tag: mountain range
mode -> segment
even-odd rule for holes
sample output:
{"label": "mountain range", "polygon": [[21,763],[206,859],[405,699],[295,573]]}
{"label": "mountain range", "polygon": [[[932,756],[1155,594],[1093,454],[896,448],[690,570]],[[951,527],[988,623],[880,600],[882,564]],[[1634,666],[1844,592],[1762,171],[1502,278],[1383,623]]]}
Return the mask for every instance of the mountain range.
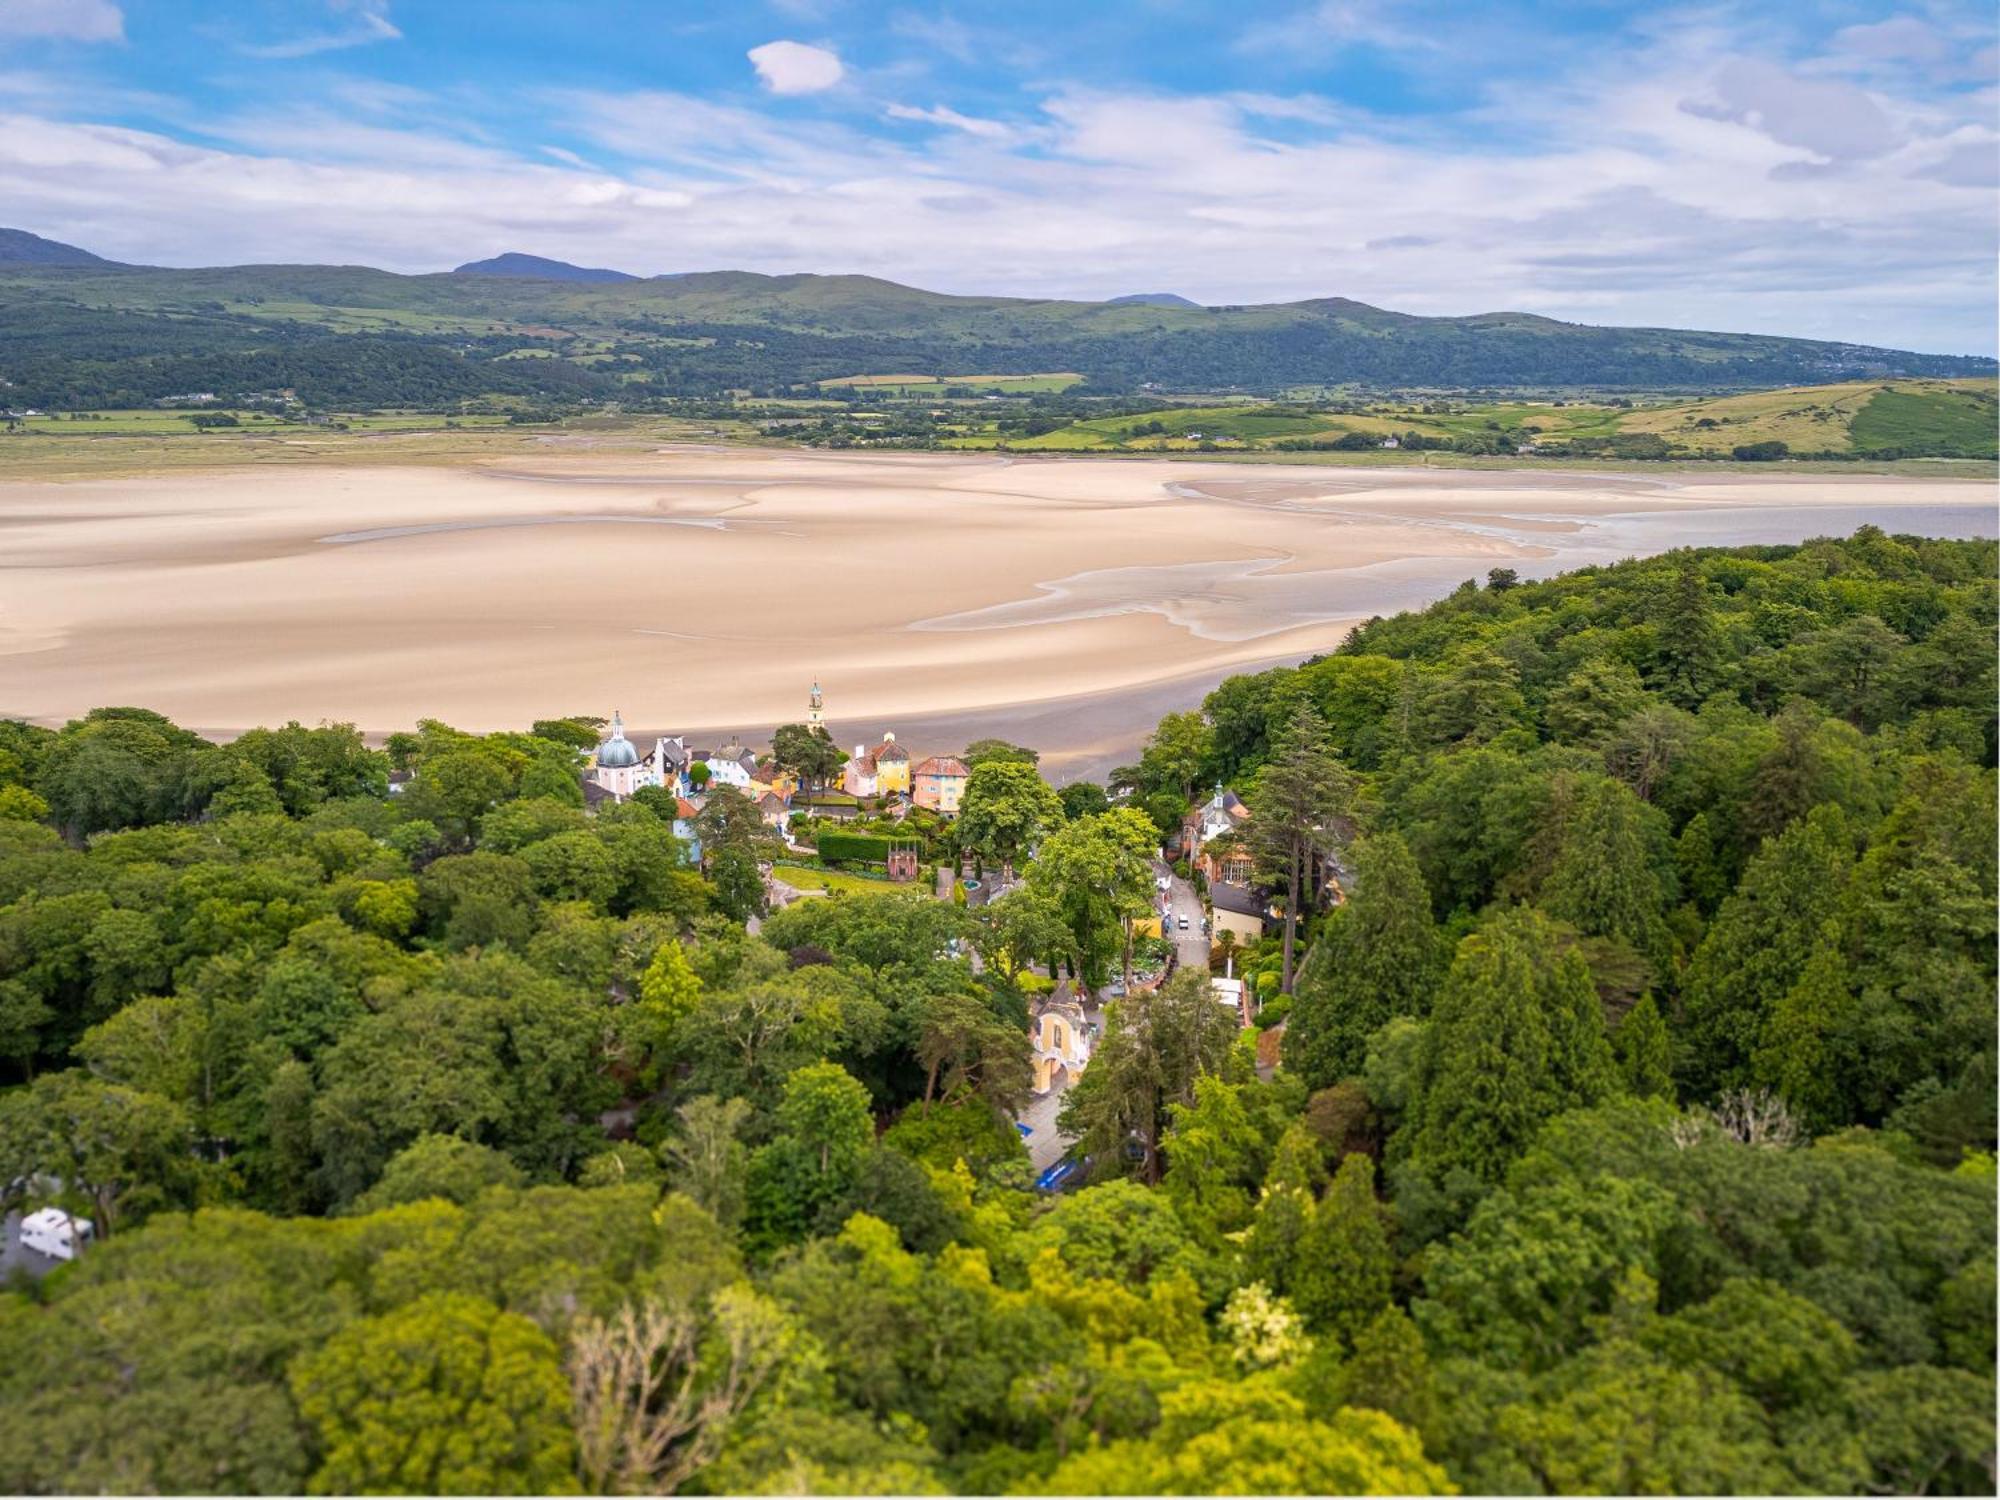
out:
{"label": "mountain range", "polygon": [[1726,390],[1893,376],[1988,376],[1995,361],[1763,335],[1581,325],[1517,311],[1421,318],[1338,297],[1248,306],[1199,306],[1166,292],[1092,301],[939,294],[868,276],[709,271],[649,277],[511,253],[434,274],[404,275],[358,266],[292,265],[168,268],[123,265],[19,230],[0,230],[0,374],[15,399],[62,407],[139,402],[189,390],[229,392],[291,387],[315,403],[393,405],[500,394],[576,399],[785,389],[850,375],[1078,372],[1092,390],[1259,391],[1341,386],[1369,389]]}

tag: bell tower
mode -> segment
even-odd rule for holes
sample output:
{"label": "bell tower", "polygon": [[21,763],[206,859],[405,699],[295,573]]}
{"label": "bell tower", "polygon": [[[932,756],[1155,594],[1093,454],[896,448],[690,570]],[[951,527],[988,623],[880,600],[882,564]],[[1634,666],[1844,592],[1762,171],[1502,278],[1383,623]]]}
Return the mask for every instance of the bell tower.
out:
{"label": "bell tower", "polygon": [[819,730],[823,728],[824,719],[823,710],[823,696],[819,682],[815,679],[812,684],[809,698],[807,726],[810,730]]}

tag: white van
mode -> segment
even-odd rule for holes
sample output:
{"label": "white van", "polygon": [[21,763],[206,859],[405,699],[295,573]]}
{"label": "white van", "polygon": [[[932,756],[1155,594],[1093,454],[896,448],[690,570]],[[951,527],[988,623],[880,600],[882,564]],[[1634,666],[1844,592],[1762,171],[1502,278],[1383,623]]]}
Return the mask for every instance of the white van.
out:
{"label": "white van", "polygon": [[72,1218],[59,1209],[47,1207],[24,1216],[20,1228],[20,1237],[23,1247],[50,1258],[67,1261],[74,1259],[80,1245],[88,1245],[94,1237],[94,1226],[88,1218]]}

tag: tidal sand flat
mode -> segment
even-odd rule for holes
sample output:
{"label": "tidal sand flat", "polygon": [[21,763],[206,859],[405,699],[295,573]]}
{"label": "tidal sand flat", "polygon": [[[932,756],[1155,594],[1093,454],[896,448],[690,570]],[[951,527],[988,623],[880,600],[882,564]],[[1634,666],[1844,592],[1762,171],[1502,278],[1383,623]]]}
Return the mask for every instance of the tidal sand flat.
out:
{"label": "tidal sand flat", "polygon": [[1995,534],[1991,485],[1869,476],[1330,469],[1321,467],[682,448],[634,459],[563,456],[501,468],[264,468],[67,483],[0,483],[0,714],[56,723],[97,704],[140,703],[214,733],[283,720],[337,718],[380,733],[435,715],[474,730],[617,706],[645,728],[752,732],[800,715],[808,681],[822,681],[835,727],[1031,723],[1057,771],[1098,765],[1137,741],[1169,686],[1198,690],[1233,669],[1328,649],[1367,616],[1417,604],[1497,565],[1531,576],[1684,544],[1796,541],[1863,523],[1951,536]]}

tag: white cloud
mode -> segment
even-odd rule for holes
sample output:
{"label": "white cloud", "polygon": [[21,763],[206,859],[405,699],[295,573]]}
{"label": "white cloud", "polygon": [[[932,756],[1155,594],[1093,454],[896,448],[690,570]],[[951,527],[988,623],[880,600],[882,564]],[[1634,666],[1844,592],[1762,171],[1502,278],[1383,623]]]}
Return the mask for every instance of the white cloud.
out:
{"label": "white cloud", "polygon": [[9,40],[30,38],[106,42],[123,40],[123,16],[120,7],[111,0],[0,0],[0,45]]}
{"label": "white cloud", "polygon": [[1772,63],[1739,57],[1718,68],[1703,95],[1685,102],[1689,112],[1750,126],[1784,145],[1798,147],[1837,161],[1882,154],[1899,143],[1899,131],[1867,92],[1847,82],[1802,78]]}
{"label": "white cloud", "polygon": [[[248,260],[356,262],[427,271],[503,247],[640,270],[854,271],[952,292],[1098,297],[1168,286],[1205,303],[1251,303],[1336,295],[1425,315],[1515,308],[1580,321],[1755,330],[1984,353],[1994,288],[1991,178],[1997,150],[1986,97],[1928,94],[1871,78],[1869,90],[1782,69],[1718,70],[1712,40],[1676,43],[1496,100],[1473,123],[1503,145],[1443,125],[1373,119],[1312,95],[1159,96],[1077,91],[1055,93],[993,134],[943,106],[894,105],[891,117],[944,128],[887,132],[856,115],[794,129],[775,110],[664,91],[543,93],[425,105],[390,98],[373,114],[335,103],[208,122],[208,145],[54,117],[77,112],[27,93],[0,124],[0,200],[9,222],[122,259],[182,265]],[[476,129],[486,115],[537,119],[536,139],[564,145],[510,148]]]}
{"label": "white cloud", "polygon": [[250,56],[276,60],[293,59],[383,41],[400,40],[402,34],[389,18],[389,0],[327,0],[329,7],[338,15],[352,18],[336,30],[308,34],[274,43],[264,44],[238,43],[239,50]]}
{"label": "white cloud", "polygon": [[774,94],[791,95],[821,92],[838,84],[846,72],[841,61],[833,50],[788,40],[779,40],[751,49],[747,55],[762,82]]}
{"label": "white cloud", "polygon": [[967,116],[944,106],[936,106],[927,109],[891,102],[885,107],[884,114],[891,119],[936,124],[989,140],[1006,140],[1014,133],[1005,124],[992,120]]}

